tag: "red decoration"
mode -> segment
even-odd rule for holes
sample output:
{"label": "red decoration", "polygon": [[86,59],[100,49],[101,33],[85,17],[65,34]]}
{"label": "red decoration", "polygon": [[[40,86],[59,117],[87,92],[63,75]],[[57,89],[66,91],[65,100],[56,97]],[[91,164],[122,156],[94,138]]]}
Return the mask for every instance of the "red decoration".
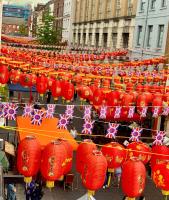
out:
{"label": "red decoration", "polygon": [[53,96],[56,101],[60,95],[61,97],[61,85],[60,81],[56,80],[55,79],[52,83],[51,89],[52,95]]}
{"label": "red decoration", "polygon": [[110,172],[114,172],[115,169],[121,166],[126,159],[127,155],[127,152],[123,146],[115,142],[113,142],[108,144],[107,144],[103,146],[101,150],[104,156],[106,157],[108,165],[108,171]]}
{"label": "red decoration", "polygon": [[48,86],[47,83],[47,78],[43,75],[41,75],[37,77],[37,82],[36,87],[37,91],[40,95],[44,95],[42,94],[46,93],[47,87]]}
{"label": "red decoration", "polygon": [[122,189],[126,196],[130,198],[133,198],[133,200],[138,197],[142,194],[145,186],[146,172],[145,166],[144,165],[141,161],[132,159],[134,160],[129,160],[124,163],[122,169],[121,184],[122,182]]}
{"label": "red decoration", "polygon": [[25,179],[24,179],[26,183],[27,183],[31,182],[32,178],[32,176],[34,176],[37,174],[40,167],[41,149],[40,143],[38,141],[35,137],[32,136],[28,137],[27,137],[21,141],[18,147],[17,162],[17,167],[20,174],[24,175]]}
{"label": "red decoration", "polygon": [[162,190],[162,194],[166,196],[169,196],[169,162],[165,161],[167,162],[157,164],[155,165],[152,171],[152,178],[157,187],[161,189]]}
{"label": "red decoration", "polygon": [[63,97],[65,98],[67,102],[69,102],[73,99],[74,95],[74,85],[72,83],[66,82],[65,81],[64,86]]}
{"label": "red decoration", "polygon": [[100,89],[96,89],[93,95],[93,104],[96,106],[100,106],[102,104],[104,95],[103,94],[102,90]]}
{"label": "red decoration", "polygon": [[164,162],[165,160],[169,160],[169,148],[167,146],[161,145],[163,146],[157,145],[156,145],[152,147],[152,151],[151,164],[152,170],[153,168],[156,164]]}
{"label": "red decoration", "polygon": [[8,83],[9,79],[9,73],[7,65],[0,65],[0,83],[4,85],[4,84]]}
{"label": "red decoration", "polygon": [[147,164],[151,158],[150,152],[151,154],[151,148],[147,145],[145,143],[139,142],[133,142],[131,143],[127,146],[128,152],[128,156],[130,159],[134,157],[136,157],[140,160],[145,164]]}
{"label": "red decoration", "polygon": [[50,187],[54,187],[54,181],[59,180],[64,174],[64,173],[66,162],[67,153],[65,147],[62,143],[61,141],[57,140],[48,144],[44,149],[42,154],[41,165],[41,170],[40,168],[43,177],[47,180],[47,187],[52,188]]}
{"label": "red decoration", "polygon": [[24,87],[31,87],[32,85],[32,78],[30,74],[24,73],[20,75],[20,84]]}
{"label": "red decoration", "polygon": [[80,144],[79,144],[76,155],[76,170],[80,173],[82,173],[83,169],[83,166],[86,161],[86,156],[90,154],[92,151],[97,149],[96,145],[90,140],[85,140]]}
{"label": "red decoration", "polygon": [[12,69],[10,73],[10,79],[13,84],[17,84],[18,83],[20,79],[21,73],[19,70],[16,70]]}
{"label": "red decoration", "polygon": [[83,184],[88,190],[89,195],[93,195],[95,191],[101,188],[102,188],[103,184],[104,184],[107,170],[107,163],[106,159],[99,150],[94,150],[86,157],[85,162],[83,166],[82,181]]}

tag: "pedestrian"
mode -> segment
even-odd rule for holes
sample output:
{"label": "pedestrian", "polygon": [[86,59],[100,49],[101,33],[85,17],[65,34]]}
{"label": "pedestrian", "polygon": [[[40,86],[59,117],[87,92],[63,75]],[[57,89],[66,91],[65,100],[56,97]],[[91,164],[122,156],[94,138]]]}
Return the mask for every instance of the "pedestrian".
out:
{"label": "pedestrian", "polygon": [[8,184],[7,187],[7,200],[16,200],[16,188],[14,184]]}
{"label": "pedestrian", "polygon": [[50,104],[51,99],[51,95],[52,95],[50,91],[48,91],[47,94],[47,99],[46,103],[49,104]]}
{"label": "pedestrian", "polygon": [[43,196],[42,187],[41,181],[36,181],[35,184],[35,186],[32,193],[31,194],[31,200],[41,200]]}
{"label": "pedestrian", "polygon": [[121,167],[119,167],[115,169],[115,175],[114,173],[115,177],[116,179],[117,177],[117,186],[119,189],[121,179],[121,175],[122,171]]}
{"label": "pedestrian", "polygon": [[32,196],[33,191],[35,187],[35,182],[33,181],[30,183],[26,184],[25,188],[26,200],[32,200],[31,196]]}
{"label": "pedestrian", "polygon": [[74,139],[77,137],[77,131],[74,126],[70,131],[70,133]]}

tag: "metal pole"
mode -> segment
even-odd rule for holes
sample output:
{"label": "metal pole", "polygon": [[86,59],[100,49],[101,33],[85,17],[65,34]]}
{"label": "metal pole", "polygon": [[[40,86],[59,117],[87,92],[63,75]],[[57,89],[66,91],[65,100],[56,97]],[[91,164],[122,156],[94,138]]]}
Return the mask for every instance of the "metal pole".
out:
{"label": "metal pole", "polygon": [[1,53],[1,48],[2,40],[1,42],[2,28],[2,23],[3,9],[3,0],[0,0],[0,55]]}
{"label": "metal pole", "polygon": [[3,200],[4,198],[4,188],[3,175],[3,168],[1,164],[0,165],[0,200]]}

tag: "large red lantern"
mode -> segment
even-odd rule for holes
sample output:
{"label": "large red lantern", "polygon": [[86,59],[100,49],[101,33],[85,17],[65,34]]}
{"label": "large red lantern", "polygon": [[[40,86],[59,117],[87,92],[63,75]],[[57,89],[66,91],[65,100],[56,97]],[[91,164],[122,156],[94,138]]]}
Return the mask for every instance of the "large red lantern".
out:
{"label": "large red lantern", "polygon": [[95,150],[89,154],[88,155],[85,160],[85,162],[83,166],[82,181],[83,185],[88,189],[88,194],[93,195],[95,191],[101,188],[102,188],[103,184],[104,184],[107,170],[107,163],[106,159],[99,150]]}
{"label": "large red lantern", "polygon": [[63,92],[63,96],[67,102],[69,102],[73,100],[74,94],[74,85],[72,83],[66,82],[65,83],[64,88],[65,86],[65,91]]}
{"label": "large red lantern", "polygon": [[99,89],[96,89],[93,95],[93,103],[95,106],[99,106],[102,105],[103,99],[104,98],[103,91],[102,90],[98,88]]}
{"label": "large red lantern", "polygon": [[58,180],[64,175],[64,171],[66,163],[66,159],[67,153],[64,145],[58,140],[57,140],[48,144],[44,149],[42,155],[41,164],[41,168],[40,168],[42,176],[46,179],[47,182],[46,183],[47,187],[51,188],[54,187],[54,181]]}
{"label": "large red lantern", "polygon": [[61,84],[59,80],[54,80],[52,84],[51,90],[52,94],[52,96],[53,96],[56,101],[60,95],[61,97]]}
{"label": "large red lantern", "polygon": [[90,154],[92,151],[97,149],[96,145],[90,140],[85,140],[80,144],[79,144],[76,154],[76,170],[80,173],[82,173],[83,169],[83,166],[85,162],[86,156]]}
{"label": "large red lantern", "polygon": [[20,80],[20,84],[24,87],[31,87],[32,85],[32,78],[30,74],[24,73],[22,75],[21,73]]}
{"label": "large red lantern", "polygon": [[8,83],[9,79],[9,73],[7,65],[0,65],[0,83],[4,85],[4,84]]}
{"label": "large red lantern", "polygon": [[165,161],[167,162],[157,164],[155,165],[152,171],[152,178],[157,187],[161,189],[162,190],[162,194],[166,196],[169,196],[169,161]]}
{"label": "large red lantern", "polygon": [[20,79],[21,73],[19,70],[16,70],[12,69],[10,73],[10,79],[13,84],[17,84],[18,83]]}
{"label": "large red lantern", "polygon": [[87,100],[89,97],[91,93],[90,90],[91,89],[87,86],[81,86],[78,90],[78,94],[81,100]]}
{"label": "large red lantern", "polygon": [[154,109],[157,108],[158,108],[158,110],[157,114],[160,115],[162,111],[163,102],[162,97],[160,98],[161,97],[156,97],[158,98],[153,99],[152,104],[152,112],[154,112]]}
{"label": "large red lantern", "polygon": [[41,96],[46,93],[47,88],[48,84],[47,85],[47,80],[46,76],[42,75],[41,75],[37,77],[37,81],[36,86],[37,91]]}
{"label": "large red lantern", "polygon": [[128,156],[131,160],[132,157],[135,157],[142,161],[145,164],[147,164],[151,158],[151,148],[147,145],[145,143],[139,142],[134,142],[130,143],[127,147],[128,151]]}
{"label": "large red lantern", "polygon": [[122,169],[122,174],[121,179],[122,189],[126,196],[130,199],[134,200],[142,194],[145,187],[146,171],[144,164],[140,161],[136,159],[132,159],[134,160],[129,160],[124,163]]}
{"label": "large red lantern", "polygon": [[152,147],[152,150],[151,163],[152,170],[153,168],[156,164],[166,161],[164,160],[169,160],[169,148],[167,146],[161,145],[156,145]]}
{"label": "large red lantern", "polygon": [[37,174],[40,167],[41,152],[41,148],[40,144],[36,138],[32,136],[29,136],[27,137],[21,141],[18,147],[17,160],[17,167],[20,174],[24,175],[24,181],[27,183],[31,182],[33,176],[34,176]]}

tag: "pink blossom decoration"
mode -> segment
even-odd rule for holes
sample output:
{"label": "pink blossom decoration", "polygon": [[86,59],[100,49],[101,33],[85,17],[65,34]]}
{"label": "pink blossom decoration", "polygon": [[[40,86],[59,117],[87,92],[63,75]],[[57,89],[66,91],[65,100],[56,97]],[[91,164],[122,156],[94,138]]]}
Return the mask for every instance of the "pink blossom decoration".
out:
{"label": "pink blossom decoration", "polygon": [[118,106],[117,108],[116,106],[114,118],[120,118],[121,111],[122,107]]}
{"label": "pink blossom decoration", "polygon": [[154,108],[153,117],[157,118],[159,115],[159,107],[156,107]]}
{"label": "pink blossom decoration", "polygon": [[47,105],[47,109],[46,113],[45,118],[53,118],[54,117],[55,109],[56,105],[54,104],[49,104]]}
{"label": "pink blossom decoration", "polygon": [[34,109],[33,112],[31,122],[33,125],[41,125],[43,118],[44,112],[42,110]]}
{"label": "pink blossom decoration", "polygon": [[141,133],[143,129],[136,127],[138,128],[133,128],[132,133],[131,131],[131,136],[129,140],[132,141],[138,142],[139,140],[140,135],[141,137]]}
{"label": "pink blossom decoration", "polygon": [[165,107],[163,110],[163,111],[162,115],[167,116],[169,115],[169,107]]}
{"label": "pink blossom decoration", "polygon": [[82,118],[86,120],[87,119],[91,119],[91,112],[92,106],[85,106],[84,117]]}
{"label": "pink blossom decoration", "polygon": [[17,111],[18,107],[16,104],[10,103],[9,104],[5,104],[4,109],[4,117],[8,119],[9,120],[15,120],[16,118]]}
{"label": "pink blossom decoration", "polygon": [[84,124],[83,127],[82,133],[86,134],[90,134],[91,136],[93,127],[95,121],[93,121],[90,119],[86,119]]}
{"label": "pink blossom decoration", "polygon": [[146,117],[148,108],[147,106],[142,108],[141,117]]}
{"label": "pink blossom decoration", "polygon": [[31,117],[32,115],[33,107],[34,106],[30,104],[26,104],[24,108],[23,115],[21,116],[26,117]]}
{"label": "pink blossom decoration", "polygon": [[106,119],[107,110],[107,106],[102,106],[100,111],[100,115],[99,118],[102,119]]}
{"label": "pink blossom decoration", "polygon": [[61,129],[67,129],[67,125],[69,124],[69,117],[68,116],[64,114],[62,116],[60,113],[60,119],[58,123],[58,128]]}
{"label": "pink blossom decoration", "polygon": [[117,132],[117,130],[119,126],[119,124],[111,123],[109,123],[109,128],[108,128],[106,137],[109,138],[114,138],[115,139]]}
{"label": "pink blossom decoration", "polygon": [[65,115],[67,115],[71,120],[73,118],[74,108],[76,106],[72,105],[67,105],[66,108]]}
{"label": "pink blossom decoration", "polygon": [[135,110],[135,106],[131,106],[128,113],[128,118],[133,118]]}
{"label": "pink blossom decoration", "polygon": [[0,105],[0,118],[4,117],[4,106],[1,102]]}
{"label": "pink blossom decoration", "polygon": [[166,134],[166,132],[162,131],[157,131],[155,138],[155,142],[154,140],[153,144],[158,145],[162,145],[163,143],[164,137]]}

